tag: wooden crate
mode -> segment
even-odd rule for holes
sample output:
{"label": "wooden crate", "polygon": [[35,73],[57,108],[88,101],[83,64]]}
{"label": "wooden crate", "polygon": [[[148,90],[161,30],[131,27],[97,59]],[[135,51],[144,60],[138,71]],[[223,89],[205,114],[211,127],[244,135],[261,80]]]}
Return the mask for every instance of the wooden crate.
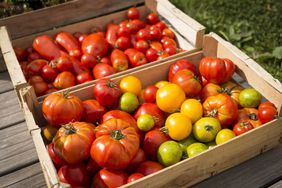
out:
{"label": "wooden crate", "polygon": [[[31,45],[34,38],[39,35],[46,34],[52,36],[61,31],[67,31],[71,33],[78,31],[88,33],[93,26],[98,26],[104,29],[108,23],[113,22],[118,23],[123,20],[127,18],[127,10],[122,11],[92,19],[58,28],[39,33],[34,34],[23,37],[16,39],[11,42],[9,35],[7,31],[7,28],[3,27],[0,28],[0,42],[2,53],[14,87],[17,92],[21,88],[28,86],[27,82],[24,77],[23,73],[17,60],[15,54],[11,45],[15,46],[25,48]],[[186,23],[185,28],[190,28],[190,30],[184,31],[178,32],[180,33],[175,32],[178,44],[184,51],[159,61],[155,61],[154,64],[162,63],[164,61],[190,53],[196,50],[200,47],[197,43],[202,43],[202,37],[204,34],[204,27],[194,21],[193,24],[187,25]],[[145,6],[138,7],[139,10],[143,18],[150,12],[154,11],[159,13],[161,17],[168,20],[174,17],[173,13],[168,11],[164,8],[160,9],[160,5],[157,1],[153,0],[147,0]],[[126,74],[132,71],[141,69],[152,65],[152,62],[144,65],[137,67],[121,72],[108,76],[111,78],[121,75]],[[91,82],[85,83],[72,87],[71,90],[73,90],[90,85],[94,83],[92,80]],[[190,38],[191,43],[184,39],[181,35],[186,35],[185,39],[186,38]],[[166,22],[170,25],[175,26],[175,24],[168,21]],[[41,100],[42,96],[38,99]],[[191,20],[187,15],[186,17],[188,18]]]}
{"label": "wooden crate", "polygon": [[[278,145],[282,140],[282,119],[281,114],[282,108],[282,84],[271,81],[273,79],[265,70],[256,71],[258,67],[254,65],[252,60],[236,48],[212,32],[204,37],[203,50],[181,57],[181,59],[186,59],[192,62],[197,66],[199,61],[205,56],[214,56],[222,58],[230,58],[236,65],[236,73],[233,78],[241,83],[247,81],[247,83],[257,90],[268,100],[274,103],[278,109],[280,116],[276,119],[258,128],[256,128],[225,143],[211,148],[195,157],[189,158],[156,173],[145,177],[137,181],[123,186],[124,187],[187,187],[197,183],[218,173],[228,169],[264,152]],[[40,127],[46,123],[41,112],[41,103],[37,101],[33,89],[29,87],[20,90],[23,103],[23,108],[27,124],[35,144],[41,165],[49,186],[60,185],[55,169],[47,152],[40,133]],[[170,65],[175,61],[169,60],[162,64],[159,64],[132,72],[128,74],[138,77],[142,82],[144,87],[154,84],[158,81],[166,79]],[[90,85],[71,92],[83,100],[94,98],[92,93],[93,85]],[[126,75],[122,75],[112,79],[118,82]]]}

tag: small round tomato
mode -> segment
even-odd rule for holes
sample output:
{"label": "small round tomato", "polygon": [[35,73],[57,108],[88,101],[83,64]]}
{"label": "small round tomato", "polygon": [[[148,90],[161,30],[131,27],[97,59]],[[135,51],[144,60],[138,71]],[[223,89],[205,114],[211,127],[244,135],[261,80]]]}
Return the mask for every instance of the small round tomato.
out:
{"label": "small round tomato", "polygon": [[162,86],[164,87],[159,88],[156,94],[156,102],[159,108],[165,112],[170,113],[172,113],[177,111],[180,109],[181,105],[185,99],[185,92],[183,91],[181,87],[175,84],[169,83],[169,84]]}
{"label": "small round tomato", "polygon": [[76,79],[72,73],[70,72],[60,72],[62,73],[58,74],[53,84],[55,88],[59,89],[63,89],[71,87],[75,85],[76,83]]}
{"label": "small round tomato", "polygon": [[142,88],[142,84],[139,78],[138,78],[134,76],[127,76],[123,78],[122,79],[120,82],[120,89],[121,89],[123,93],[128,92],[130,92],[136,95],[139,95],[140,91],[141,93]]}
{"label": "small round tomato", "polygon": [[155,13],[151,13],[147,15],[146,19],[149,24],[155,24],[159,22],[160,20],[159,21],[159,16]]}
{"label": "small round tomato", "polygon": [[127,56],[124,53],[124,52],[118,49],[114,49],[111,54],[110,56],[111,60],[112,66],[115,70],[116,72],[120,72],[128,69],[128,64],[129,64]]}
{"label": "small round tomato", "polygon": [[171,38],[167,37],[162,38],[162,42],[161,40],[164,49],[165,48],[166,48],[170,46],[173,46],[177,47],[177,44],[175,40]]}
{"label": "small round tomato", "polygon": [[151,62],[156,61],[158,58],[158,51],[157,50],[153,48],[149,48],[146,52],[146,57],[150,63]]}
{"label": "small round tomato", "polygon": [[123,27],[119,27],[118,32],[117,30],[117,34],[120,38],[122,36],[130,38],[131,36],[130,29],[128,27],[124,26]]}
{"label": "small round tomato", "polygon": [[247,89],[242,90],[239,95],[239,102],[242,107],[254,108],[258,106],[261,102],[262,97],[260,93],[254,89],[249,88],[245,88]]}
{"label": "small round tomato", "polygon": [[137,107],[139,106],[139,102],[137,96],[134,94],[130,92],[126,92],[124,93],[123,93],[119,100],[119,108],[123,111],[130,113],[134,112]]}
{"label": "small round tomato", "polygon": [[41,96],[43,95],[47,92],[48,88],[47,82],[46,84],[43,79],[41,79],[43,78],[37,75],[34,75],[36,76],[32,76],[29,80],[28,83],[34,87],[35,92],[37,96]]}
{"label": "small round tomato", "polygon": [[182,59],[177,61],[171,65],[170,66],[169,70],[168,81],[171,82],[172,80],[172,79],[177,72],[184,69],[187,69],[191,71],[196,75],[197,75],[197,73],[196,66],[191,62],[184,59]]}
{"label": "small round tomato", "polygon": [[41,75],[43,67],[48,64],[48,61],[47,61],[43,59],[36,59],[38,60],[34,60],[27,65],[27,71],[30,76],[39,75]]}
{"label": "small round tomato", "polygon": [[139,40],[135,43],[134,47],[135,49],[143,53],[146,53],[150,46],[149,46],[148,42],[147,42],[144,40]]}
{"label": "small round tomato", "polygon": [[205,144],[197,142],[195,143],[194,143],[188,146],[187,149],[187,153],[189,158],[193,157],[199,154],[208,149],[208,148]]}
{"label": "small round tomato", "polygon": [[49,83],[53,82],[59,73],[58,69],[55,67],[57,66],[52,63],[49,64],[44,66],[42,69],[41,75],[46,82]]}
{"label": "small round tomato", "polygon": [[84,72],[83,72],[77,75],[76,78],[77,84],[79,84],[87,82],[94,80],[93,79],[91,75],[92,74],[87,71],[86,71]]}
{"label": "small round tomato", "polygon": [[144,151],[140,148],[139,148],[136,155],[134,157],[131,161],[129,165],[126,169],[127,172],[131,173],[135,171],[140,164],[146,160],[146,156]]}
{"label": "small round tomato", "polygon": [[221,129],[221,126],[218,120],[214,118],[210,117],[206,117],[199,119],[193,126],[193,134],[196,139],[201,142],[210,142],[214,140],[217,134]]}
{"label": "small round tomato", "polygon": [[110,58],[106,57],[102,57],[104,58],[98,58],[97,62],[98,60],[98,63],[104,63],[109,65],[113,65],[112,64],[110,60]]}
{"label": "small round tomato", "polygon": [[161,43],[157,41],[151,41],[150,46],[152,48],[156,50],[157,52],[157,54],[159,57],[159,53],[163,51],[163,48]]}
{"label": "small round tomato", "polygon": [[113,67],[107,64],[103,63],[98,63],[100,64],[96,64],[93,69],[92,72],[95,79],[101,78],[111,75],[115,73],[115,71]]}
{"label": "small round tomato", "polygon": [[130,175],[127,180],[127,183],[130,183],[135,181],[143,177],[144,177],[144,175],[140,173],[134,173]]}
{"label": "small round tomato", "polygon": [[170,45],[168,46],[165,48],[164,47],[164,52],[165,52],[170,55],[170,56],[175,54],[179,52],[179,50],[175,47],[177,46]]}
{"label": "small round tomato", "polygon": [[158,89],[170,83],[167,81],[162,81],[164,80],[157,82],[155,85]]}
{"label": "small round tomato", "polygon": [[142,131],[146,131],[144,132],[151,130],[154,126],[155,123],[153,117],[151,115],[147,114],[142,114],[144,115],[139,116],[137,120],[137,124],[138,128]]}
{"label": "small round tomato", "polygon": [[127,37],[122,36],[118,38],[115,43],[115,48],[119,49],[123,51],[131,47],[131,39],[130,39]]}
{"label": "small round tomato", "polygon": [[216,145],[222,144],[223,143],[235,137],[236,136],[234,132],[232,130],[228,129],[223,129],[219,131],[216,137],[215,142],[216,140]]}
{"label": "small round tomato", "polygon": [[87,54],[83,54],[81,57],[81,61],[80,65],[88,69],[94,69],[92,68],[96,65],[97,61],[97,57],[96,59],[94,56]]}
{"label": "small round tomato", "polygon": [[175,34],[174,33],[171,29],[167,28],[166,28],[162,30],[162,37],[168,37],[174,39],[175,38]]}
{"label": "small round tomato", "polygon": [[155,26],[153,26],[150,28],[150,32],[151,40],[158,41],[160,41],[162,37],[162,34],[160,29]]}
{"label": "small round tomato", "polygon": [[62,57],[57,58],[59,59],[54,60],[54,62],[59,71],[63,72],[65,71],[72,72],[73,70],[73,65],[71,61],[68,57],[60,56]]}
{"label": "small round tomato", "polygon": [[150,31],[149,29],[142,29],[138,31],[136,35],[136,40],[145,40],[146,41],[151,40],[151,36]]}
{"label": "small round tomato", "polygon": [[163,143],[162,143],[159,148],[158,151],[158,162],[159,162],[163,165],[167,167],[168,166],[170,166],[180,161],[182,156],[182,150],[180,146],[177,142],[173,141],[167,141]]}
{"label": "small round tomato", "polygon": [[143,96],[145,101],[146,102],[150,103],[154,103],[156,100],[156,94],[158,90],[158,87],[154,86],[149,86],[145,88]]}
{"label": "small round tomato", "polygon": [[146,60],[145,54],[133,48],[130,48],[128,49],[124,52],[127,56],[129,60],[130,65],[133,67],[135,67],[143,65],[147,63],[147,58]]}
{"label": "small round tomato", "polygon": [[120,170],[102,169],[94,176],[93,181],[93,187],[98,188],[110,188],[119,187],[127,183],[127,181],[128,177],[126,173]]}
{"label": "small round tomato", "polygon": [[157,27],[162,31],[166,28],[167,28],[167,26],[165,22],[161,21],[160,21],[154,25]]}
{"label": "small round tomato", "polygon": [[28,62],[31,62],[35,60],[40,59],[42,58],[40,54],[35,51],[32,51],[32,52],[28,54]]}
{"label": "small round tomato", "polygon": [[43,127],[43,131],[42,132],[45,139],[49,142],[51,142],[56,134],[58,130],[57,128],[48,124],[49,125],[47,125]]}
{"label": "small round tomato", "polygon": [[264,102],[260,104],[258,108],[258,117],[259,119],[263,124],[268,122],[276,118],[277,118],[278,114],[277,109],[273,103],[269,102]]}
{"label": "small round tomato", "polygon": [[233,129],[233,133],[234,132],[236,136],[240,135],[254,128],[250,122],[248,121],[243,121],[241,122],[240,122],[234,125]]}
{"label": "small round tomato", "polygon": [[203,113],[203,109],[202,105],[198,100],[194,99],[187,99],[182,103],[180,112],[190,118],[191,122],[194,123],[200,119],[202,117]]}
{"label": "small round tomato", "polygon": [[162,165],[156,162],[147,160],[148,161],[145,161],[142,163],[140,165],[137,169],[136,172],[140,173],[146,176],[152,174],[161,170],[164,168]]}
{"label": "small round tomato", "polygon": [[135,7],[131,7],[133,8],[129,8],[127,12],[127,15],[128,19],[132,19],[131,20],[135,19],[139,19],[140,15],[139,10]]}

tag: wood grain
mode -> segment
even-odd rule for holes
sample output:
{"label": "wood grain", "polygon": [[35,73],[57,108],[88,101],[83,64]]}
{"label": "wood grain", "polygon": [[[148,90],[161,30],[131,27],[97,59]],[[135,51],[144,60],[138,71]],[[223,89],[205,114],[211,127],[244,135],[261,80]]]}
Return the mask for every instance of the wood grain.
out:
{"label": "wood grain", "polygon": [[5,72],[1,72],[0,75],[0,94],[5,92],[13,90],[13,86],[8,72],[7,71]]}

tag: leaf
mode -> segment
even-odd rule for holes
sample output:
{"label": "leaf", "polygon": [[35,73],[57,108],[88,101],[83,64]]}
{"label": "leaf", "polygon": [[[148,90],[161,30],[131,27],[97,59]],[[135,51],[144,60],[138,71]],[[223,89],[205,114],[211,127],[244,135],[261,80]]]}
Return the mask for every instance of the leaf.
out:
{"label": "leaf", "polygon": [[280,47],[277,47],[273,50],[272,55],[278,59],[282,59],[282,46],[278,46]]}

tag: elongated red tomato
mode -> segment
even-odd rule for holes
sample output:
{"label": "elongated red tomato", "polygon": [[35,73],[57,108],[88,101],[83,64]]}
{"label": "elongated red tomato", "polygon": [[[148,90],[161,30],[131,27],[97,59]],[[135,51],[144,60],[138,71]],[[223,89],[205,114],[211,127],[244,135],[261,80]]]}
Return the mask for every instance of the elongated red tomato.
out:
{"label": "elongated red tomato", "polygon": [[43,57],[48,60],[52,60],[60,57],[61,55],[60,49],[55,43],[52,38],[46,35],[42,35],[35,38],[33,42],[33,48]]}
{"label": "elongated red tomato", "polygon": [[115,46],[115,44],[118,38],[118,35],[117,35],[119,28],[119,26],[115,24],[111,23],[107,25],[106,34],[106,40],[111,46],[113,49]]}
{"label": "elongated red tomato", "polygon": [[88,35],[83,41],[82,44],[82,50],[84,54],[88,54],[93,56],[97,56],[104,57],[108,51],[108,44],[104,37],[104,33],[100,32],[99,32]]}
{"label": "elongated red tomato", "polygon": [[124,53],[124,52],[118,49],[114,49],[111,54],[111,59],[112,65],[116,72],[120,72],[128,69],[128,61],[127,57]]}
{"label": "elongated red tomato", "polygon": [[140,142],[138,135],[135,129],[130,125],[126,122],[120,119],[111,119],[96,127],[96,138],[92,145],[91,150],[91,157],[102,167],[113,169],[123,169],[127,167],[136,154],[138,150]]}
{"label": "elongated red tomato", "polygon": [[42,106],[42,111],[43,115],[48,122],[49,123],[54,126],[59,127],[64,124],[74,121],[78,121],[81,119],[83,111],[83,107],[82,102],[79,98],[71,94],[63,93],[53,93],[44,99]]}
{"label": "elongated red tomato", "polygon": [[147,60],[145,56],[142,52],[137,51],[136,49],[130,48],[128,49],[124,52],[127,56],[128,56],[129,60],[131,66],[134,67],[140,66],[147,63]]}
{"label": "elongated red tomato", "polygon": [[74,123],[69,123],[62,126],[58,131],[56,135],[53,140],[55,153],[58,155],[68,163],[70,164],[74,164],[80,162],[89,158],[90,154],[90,150],[93,140],[94,142],[95,136],[94,130],[95,126],[94,125],[90,123],[80,122],[72,122]]}
{"label": "elongated red tomato", "polygon": [[57,43],[61,45],[69,54],[71,56],[76,58],[80,58],[82,54],[80,48],[80,44],[76,38],[74,36],[67,32],[61,32],[57,34],[55,39]]}

